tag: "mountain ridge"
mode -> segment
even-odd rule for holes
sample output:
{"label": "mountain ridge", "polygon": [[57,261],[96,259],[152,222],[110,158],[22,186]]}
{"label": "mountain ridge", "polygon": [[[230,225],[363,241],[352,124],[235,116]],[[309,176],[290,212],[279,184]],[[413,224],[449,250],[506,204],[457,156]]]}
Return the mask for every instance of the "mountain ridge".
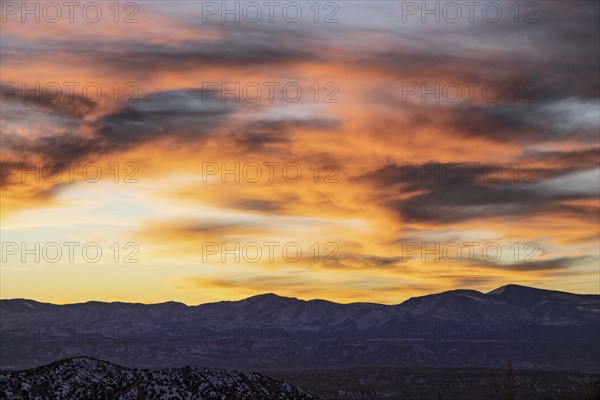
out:
{"label": "mountain ridge", "polygon": [[461,289],[411,298],[400,304],[355,303],[343,304],[321,300],[302,300],[270,294],[254,296],[243,300],[214,302],[193,306],[172,302],[153,304],[92,302],[61,305],[24,300],[0,300],[0,341],[2,353],[0,368],[27,367],[75,355],[86,355],[127,365],[152,366],[209,365],[222,368],[275,369],[292,365],[303,368],[351,366],[422,365],[437,367],[460,366],[502,366],[510,358],[521,368],[555,368],[567,366],[578,369],[600,370],[600,296],[579,294],[516,286],[507,286],[488,293]]}
{"label": "mountain ridge", "polygon": [[575,293],[551,289],[547,289],[515,284],[507,284],[487,292],[482,292],[477,290],[460,288],[418,296],[411,297],[399,303],[392,304],[388,304],[373,302],[359,302],[341,303],[325,299],[318,298],[312,299],[300,299],[296,297],[283,296],[271,292],[254,295],[249,297],[237,300],[222,300],[192,305],[177,301],[172,300],[155,303],[149,303],[118,301],[111,301],[89,300],[84,302],[66,303],[59,303],[45,302],[32,299],[22,298],[16,298],[0,299],[0,303],[5,302],[16,302],[21,301],[35,303],[41,305],[68,306],[88,304],[112,304],[116,305],[120,304],[149,306],[168,305],[182,305],[188,307],[199,307],[209,305],[261,300],[265,299],[278,300],[292,300],[300,302],[324,302],[337,305],[375,305],[392,307],[401,305],[411,300],[431,296],[450,294],[459,294],[462,292],[468,293],[470,292],[486,296],[502,294],[508,291],[521,290],[533,291],[543,293],[552,293],[591,297],[596,298],[600,301],[600,294],[582,293]]}

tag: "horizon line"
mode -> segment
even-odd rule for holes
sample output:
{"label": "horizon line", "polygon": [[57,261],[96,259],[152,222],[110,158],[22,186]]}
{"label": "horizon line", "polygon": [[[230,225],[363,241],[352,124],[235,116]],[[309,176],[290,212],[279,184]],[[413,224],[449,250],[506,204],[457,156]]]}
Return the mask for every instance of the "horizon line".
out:
{"label": "horizon line", "polygon": [[320,298],[306,299],[296,297],[280,295],[272,292],[267,292],[237,299],[220,300],[209,302],[194,304],[190,304],[183,302],[174,300],[170,300],[154,303],[148,303],[133,301],[112,301],[90,300],[79,302],[56,303],[21,297],[13,298],[4,298],[0,297],[0,301],[32,301],[37,303],[63,306],[68,305],[77,305],[91,303],[116,304],[153,305],[159,305],[171,303],[181,304],[187,307],[194,307],[225,302],[239,302],[258,297],[271,295],[278,298],[295,300],[303,302],[322,301],[340,305],[365,304],[374,304],[386,306],[398,306],[412,299],[459,291],[476,292],[483,295],[487,295],[500,289],[512,286],[549,292],[556,292],[584,296],[600,296],[600,293],[578,293],[552,289],[546,289],[538,287],[516,284],[506,284],[487,292],[472,289],[460,288],[431,293],[420,296],[412,296],[398,303],[391,304],[372,302],[361,302],[361,301],[345,303],[338,302]]}

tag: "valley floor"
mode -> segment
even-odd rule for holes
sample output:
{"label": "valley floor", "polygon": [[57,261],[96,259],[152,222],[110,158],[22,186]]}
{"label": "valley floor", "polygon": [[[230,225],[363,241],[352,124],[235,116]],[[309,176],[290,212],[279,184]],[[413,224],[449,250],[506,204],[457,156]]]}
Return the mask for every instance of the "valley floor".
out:
{"label": "valley floor", "polygon": [[524,400],[532,399],[541,400],[596,400],[600,399],[600,374],[562,371],[513,371],[493,369],[391,368],[350,368],[346,369],[332,369],[296,371],[260,371],[265,375],[292,383],[312,392],[325,400],[364,400],[377,399],[400,400],[482,400],[503,400],[507,399]]}

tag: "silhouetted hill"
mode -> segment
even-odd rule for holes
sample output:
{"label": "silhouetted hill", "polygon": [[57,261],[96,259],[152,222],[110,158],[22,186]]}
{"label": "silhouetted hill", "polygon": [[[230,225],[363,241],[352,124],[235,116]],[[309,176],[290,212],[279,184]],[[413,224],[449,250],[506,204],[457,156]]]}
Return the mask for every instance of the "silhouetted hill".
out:
{"label": "silhouetted hill", "polygon": [[509,358],[519,367],[599,370],[600,348],[600,296],[575,294],[513,285],[507,285],[487,293],[470,290],[456,290],[412,298],[398,305],[363,303],[340,304],[323,300],[302,300],[270,294],[259,295],[238,301],[226,301],[190,306],[174,302],[148,304],[88,302],[79,304],[55,305],[22,299],[0,300],[2,368],[29,367],[76,355],[94,356],[127,365],[166,366],[197,364],[213,365],[226,368],[325,367],[384,365],[402,366],[421,365],[441,367],[452,366],[502,366]]}

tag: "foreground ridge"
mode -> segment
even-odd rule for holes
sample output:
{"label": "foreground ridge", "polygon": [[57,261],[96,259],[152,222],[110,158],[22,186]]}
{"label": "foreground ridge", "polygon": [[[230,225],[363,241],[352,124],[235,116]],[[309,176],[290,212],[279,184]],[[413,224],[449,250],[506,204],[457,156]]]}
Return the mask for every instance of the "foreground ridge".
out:
{"label": "foreground ridge", "polygon": [[154,370],[129,368],[89,357],[75,357],[54,362],[50,364],[27,370],[0,372],[0,399],[55,399],[59,400],[94,399],[179,399],[212,400],[240,399],[255,400],[269,399],[288,400],[317,400],[318,398],[293,385],[271,379],[255,373],[245,373],[197,366]]}

